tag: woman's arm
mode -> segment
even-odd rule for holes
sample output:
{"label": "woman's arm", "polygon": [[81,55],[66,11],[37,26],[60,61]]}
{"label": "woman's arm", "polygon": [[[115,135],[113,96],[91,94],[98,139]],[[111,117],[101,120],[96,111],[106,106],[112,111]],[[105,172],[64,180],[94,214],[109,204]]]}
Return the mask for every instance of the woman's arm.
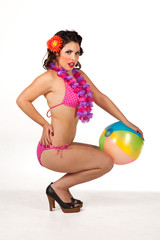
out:
{"label": "woman's arm", "polygon": [[34,121],[43,127],[45,124],[49,124],[48,123],[39,113],[35,108],[32,103],[22,98],[22,96],[19,96],[16,102],[17,104],[26,115],[27,115]]}
{"label": "woman's arm", "polygon": [[95,85],[93,83],[83,71],[79,70],[79,71],[84,78],[90,86],[91,90],[94,94],[93,95],[94,102],[100,107],[106,111],[110,114],[117,119],[122,122],[129,127],[135,130],[135,131],[139,131],[141,134],[143,139],[143,132],[136,126],[129,121],[127,119],[114,103],[111,100],[111,99],[97,89]]}
{"label": "woman's arm", "polygon": [[85,73],[80,70],[81,74],[90,86],[91,90],[94,94],[93,95],[94,102],[100,107],[116,118],[121,121],[125,124],[128,120],[126,118],[118,108],[106,95],[99,91],[93,83],[88,77]]}
{"label": "woman's arm", "polygon": [[54,84],[54,79],[52,75],[48,72],[46,72],[35,79],[18,97],[16,101],[17,104],[21,109],[24,113],[37,123],[43,127],[43,131],[42,136],[39,142],[45,145],[52,145],[51,137],[50,135],[51,133],[53,137],[53,129],[51,125],[45,120],[35,108],[32,103],[35,99],[37,99],[40,95],[44,95],[49,92],[50,92]]}
{"label": "woman's arm", "polygon": [[36,99],[41,95],[43,95],[50,91],[51,88],[51,84],[53,80],[50,75],[51,74],[45,73],[36,78],[18,97],[16,101],[17,104],[24,113],[37,123],[43,127],[44,124],[48,124],[48,123],[40,114],[35,108],[32,103],[32,102]]}
{"label": "woman's arm", "polygon": [[117,119],[125,124],[127,124],[129,121],[127,119],[114,103],[111,100],[111,99],[104,94],[102,93],[99,98],[99,102],[98,104],[99,106],[110,114]]}

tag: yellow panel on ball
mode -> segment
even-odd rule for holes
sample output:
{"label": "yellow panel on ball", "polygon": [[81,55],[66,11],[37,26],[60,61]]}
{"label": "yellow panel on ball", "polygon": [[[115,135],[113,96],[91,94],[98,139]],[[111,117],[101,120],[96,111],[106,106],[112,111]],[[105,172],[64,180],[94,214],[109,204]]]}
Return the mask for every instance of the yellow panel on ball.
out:
{"label": "yellow panel on ball", "polygon": [[104,144],[104,152],[108,153],[114,160],[114,163],[119,165],[126,164],[130,163],[134,161],[134,159],[133,159],[120,149],[112,138],[110,136],[106,138]]}
{"label": "yellow panel on ball", "polygon": [[121,149],[129,156],[135,160],[137,159],[141,151],[140,145],[139,142],[142,142],[143,145],[143,143],[142,139],[138,136],[131,132],[123,131],[116,131],[112,133],[111,136],[110,136],[117,145]]}
{"label": "yellow panel on ball", "polygon": [[105,152],[112,157],[112,158],[114,162],[115,163],[120,165],[129,163],[135,161],[139,156],[141,152],[144,143],[141,134],[119,121],[119,122],[114,123],[105,128],[99,139],[99,144],[100,150]]}

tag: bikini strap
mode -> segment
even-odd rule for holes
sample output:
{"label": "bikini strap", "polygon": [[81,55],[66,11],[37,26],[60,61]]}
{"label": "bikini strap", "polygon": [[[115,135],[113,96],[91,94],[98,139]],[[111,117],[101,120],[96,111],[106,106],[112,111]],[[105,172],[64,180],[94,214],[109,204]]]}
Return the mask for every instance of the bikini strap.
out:
{"label": "bikini strap", "polygon": [[61,103],[57,105],[52,107],[47,111],[46,115],[49,119],[51,116],[52,115],[48,116],[48,114],[50,111],[52,109],[63,104],[64,103]]}
{"label": "bikini strap", "polygon": [[[63,100],[62,103],[58,104],[58,105],[54,106],[49,109],[46,114],[49,119],[51,117],[51,115],[50,116],[48,116],[48,113],[50,112],[50,110],[54,108],[63,104]],[[63,79],[65,84],[65,91],[66,91],[66,85],[67,85],[66,81]],[[64,100],[64,99],[63,99]]]}

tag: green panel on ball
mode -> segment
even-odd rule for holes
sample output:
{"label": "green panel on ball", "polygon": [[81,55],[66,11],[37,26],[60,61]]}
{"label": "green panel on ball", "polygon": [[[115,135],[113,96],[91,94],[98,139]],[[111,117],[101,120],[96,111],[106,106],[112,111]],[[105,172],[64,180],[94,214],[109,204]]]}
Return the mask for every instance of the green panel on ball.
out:
{"label": "green panel on ball", "polygon": [[111,134],[111,136],[110,136],[117,145],[121,149],[129,156],[134,159],[137,159],[141,151],[143,145],[143,141],[140,137],[135,134],[131,132],[125,131],[116,131]]}
{"label": "green panel on ball", "polygon": [[104,153],[104,144],[106,137],[104,135],[100,137],[99,142],[99,146],[102,152],[103,151]]}

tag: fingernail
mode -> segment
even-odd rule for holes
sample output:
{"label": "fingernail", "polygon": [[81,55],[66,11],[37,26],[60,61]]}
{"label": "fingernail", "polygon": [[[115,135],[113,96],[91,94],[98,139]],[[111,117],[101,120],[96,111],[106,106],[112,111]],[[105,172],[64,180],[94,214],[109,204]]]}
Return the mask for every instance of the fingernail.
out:
{"label": "fingernail", "polygon": [[137,132],[138,133],[139,133],[138,129]]}
{"label": "fingernail", "polygon": [[51,135],[54,136],[54,133],[52,131]]}

